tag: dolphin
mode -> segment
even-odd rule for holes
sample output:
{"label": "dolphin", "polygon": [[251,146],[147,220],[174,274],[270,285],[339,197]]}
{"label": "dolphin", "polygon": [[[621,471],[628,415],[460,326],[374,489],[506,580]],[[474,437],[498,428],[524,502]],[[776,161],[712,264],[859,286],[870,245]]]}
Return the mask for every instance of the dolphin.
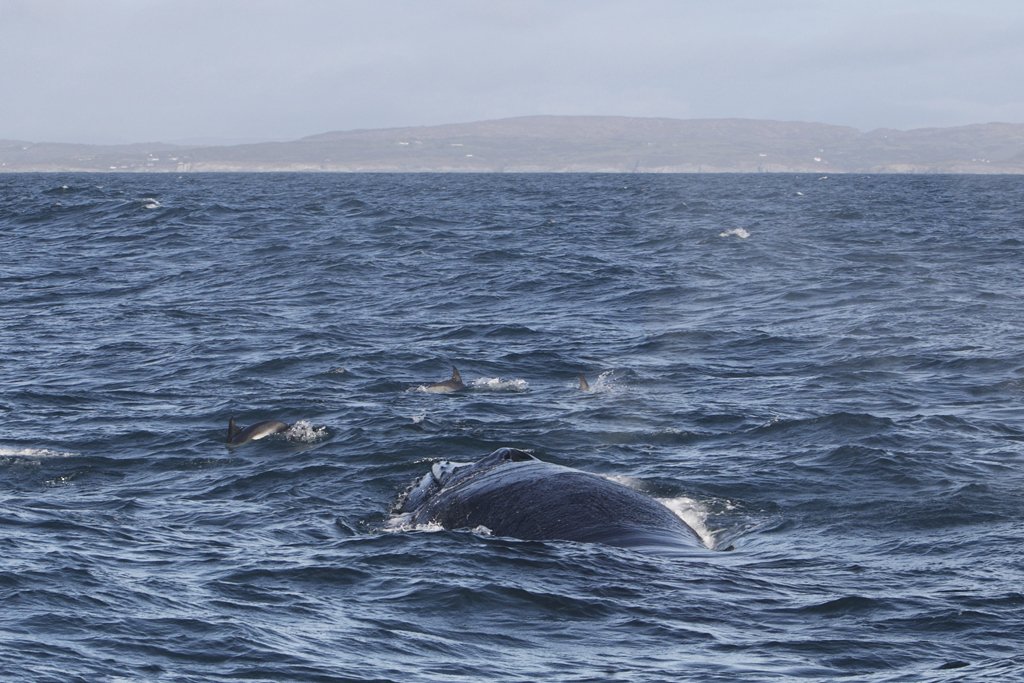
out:
{"label": "dolphin", "polygon": [[594,474],[542,461],[523,451],[511,448],[500,448],[475,463],[460,466],[446,461],[437,463],[402,495],[394,509],[395,514],[407,515],[408,522],[415,525],[435,523],[446,529],[474,529],[485,527],[494,535],[530,540],[560,540],[600,543],[613,546],[665,551],[706,547],[695,530],[664,505],[653,498],[623,485]]}
{"label": "dolphin", "polygon": [[579,388],[581,391],[588,392],[592,389],[591,388],[586,378],[583,374],[579,374],[578,379],[579,377]]}
{"label": "dolphin", "polygon": [[243,429],[237,426],[233,417],[229,419],[227,433],[227,444],[233,446],[241,445],[246,443],[264,438],[270,435],[282,432],[288,429],[291,426],[286,423],[276,420],[266,420],[251,425]]}
{"label": "dolphin", "polygon": [[452,375],[450,379],[425,385],[422,388],[423,391],[434,393],[454,393],[462,390],[467,387],[463,382],[459,370],[453,366],[452,371]]}

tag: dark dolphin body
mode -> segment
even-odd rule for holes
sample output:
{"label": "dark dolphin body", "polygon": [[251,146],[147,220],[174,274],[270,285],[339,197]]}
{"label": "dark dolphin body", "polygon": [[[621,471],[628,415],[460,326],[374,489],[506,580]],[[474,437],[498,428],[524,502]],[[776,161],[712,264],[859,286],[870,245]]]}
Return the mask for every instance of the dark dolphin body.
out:
{"label": "dark dolphin body", "polygon": [[230,418],[227,432],[227,443],[230,445],[241,445],[251,441],[258,440],[270,435],[285,431],[289,428],[289,424],[276,420],[269,420],[258,422],[243,429],[238,427],[235,423],[234,418]]}
{"label": "dark dolphin body", "polygon": [[461,391],[467,387],[463,382],[459,370],[453,366],[452,371],[452,375],[450,379],[421,386],[422,390],[431,393],[453,393]]}
{"label": "dark dolphin body", "polygon": [[409,514],[412,524],[436,523],[447,529],[473,529],[483,525],[495,535],[531,540],[563,540],[601,543],[615,546],[667,549],[704,547],[697,533],[664,505],[646,495],[597,475],[541,461],[520,450],[502,447],[472,465],[454,466],[449,463],[439,463],[407,492],[395,512]]}

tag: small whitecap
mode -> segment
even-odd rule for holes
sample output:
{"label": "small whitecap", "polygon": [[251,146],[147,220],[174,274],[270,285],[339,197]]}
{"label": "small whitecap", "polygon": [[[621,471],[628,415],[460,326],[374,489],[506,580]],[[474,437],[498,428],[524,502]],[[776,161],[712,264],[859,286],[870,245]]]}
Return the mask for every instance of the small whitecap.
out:
{"label": "small whitecap", "polygon": [[151,197],[148,197],[141,200],[141,204],[143,208],[148,209],[154,209],[161,208],[162,204],[156,199]]}
{"label": "small whitecap", "polygon": [[444,531],[444,528],[439,524],[435,522],[420,524],[416,524],[411,522],[412,513],[402,513],[393,515],[385,521],[381,531],[392,533],[401,533],[415,531],[433,533]]}
{"label": "small whitecap", "polygon": [[74,479],[74,475],[66,474],[45,481],[44,486],[51,488],[57,488],[69,486]]}
{"label": "small whitecap", "polygon": [[305,443],[315,443],[326,439],[329,434],[327,427],[314,425],[308,421],[304,420],[300,420],[293,424],[285,433],[288,440]]}
{"label": "small whitecap", "polygon": [[721,237],[727,237],[734,236],[740,239],[746,239],[751,235],[745,228],[739,227],[741,228],[735,228],[724,231],[718,234]]}
{"label": "small whitecap", "polygon": [[419,414],[411,416],[412,423],[418,425],[423,423],[426,419],[426,415],[425,413]]}
{"label": "small whitecap", "polygon": [[481,378],[473,380],[469,386],[478,391],[503,392],[523,392],[527,391],[529,386],[527,381],[522,379]]}
{"label": "small whitecap", "polygon": [[45,448],[16,448],[0,447],[0,457],[17,458],[62,458],[73,457],[77,455],[76,453],[59,451]]}
{"label": "small whitecap", "polygon": [[614,371],[609,370],[599,374],[593,381],[589,382],[589,393],[619,393],[626,390],[626,385],[614,377]]}

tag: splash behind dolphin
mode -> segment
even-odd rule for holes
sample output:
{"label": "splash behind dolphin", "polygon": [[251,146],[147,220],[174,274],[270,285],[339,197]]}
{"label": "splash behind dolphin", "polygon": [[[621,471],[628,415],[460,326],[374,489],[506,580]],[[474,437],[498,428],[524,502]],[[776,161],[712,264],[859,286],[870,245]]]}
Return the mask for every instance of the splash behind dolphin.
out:
{"label": "splash behind dolphin", "polygon": [[268,420],[259,422],[244,428],[238,428],[233,417],[229,421],[227,432],[227,443],[232,446],[241,445],[246,443],[264,438],[273,434],[285,431],[290,428],[288,424],[277,420]]}
{"label": "splash behind dolphin", "polygon": [[457,466],[450,463],[438,463],[406,493],[394,511],[407,516],[412,524],[438,524],[446,529],[474,529],[485,526],[492,534],[531,540],[565,540],[658,550],[704,547],[698,534],[669,509],[651,497],[597,475],[541,461],[523,451],[502,447],[472,465]]}

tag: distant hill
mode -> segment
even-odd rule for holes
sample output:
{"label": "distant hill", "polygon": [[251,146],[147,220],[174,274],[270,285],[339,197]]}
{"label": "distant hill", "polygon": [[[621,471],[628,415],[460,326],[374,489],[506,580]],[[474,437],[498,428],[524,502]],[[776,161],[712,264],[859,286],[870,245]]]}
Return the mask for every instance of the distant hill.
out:
{"label": "distant hill", "polygon": [[1024,173],[1024,124],[994,123],[956,127],[862,132],[853,128],[816,123],[737,119],[682,120],[661,118],[538,116],[434,126],[329,132],[293,141],[223,146],[177,146],[158,143],[106,146],[0,141],[0,172],[41,171],[202,172],[258,171],[397,172],[802,172],[825,173]]}

